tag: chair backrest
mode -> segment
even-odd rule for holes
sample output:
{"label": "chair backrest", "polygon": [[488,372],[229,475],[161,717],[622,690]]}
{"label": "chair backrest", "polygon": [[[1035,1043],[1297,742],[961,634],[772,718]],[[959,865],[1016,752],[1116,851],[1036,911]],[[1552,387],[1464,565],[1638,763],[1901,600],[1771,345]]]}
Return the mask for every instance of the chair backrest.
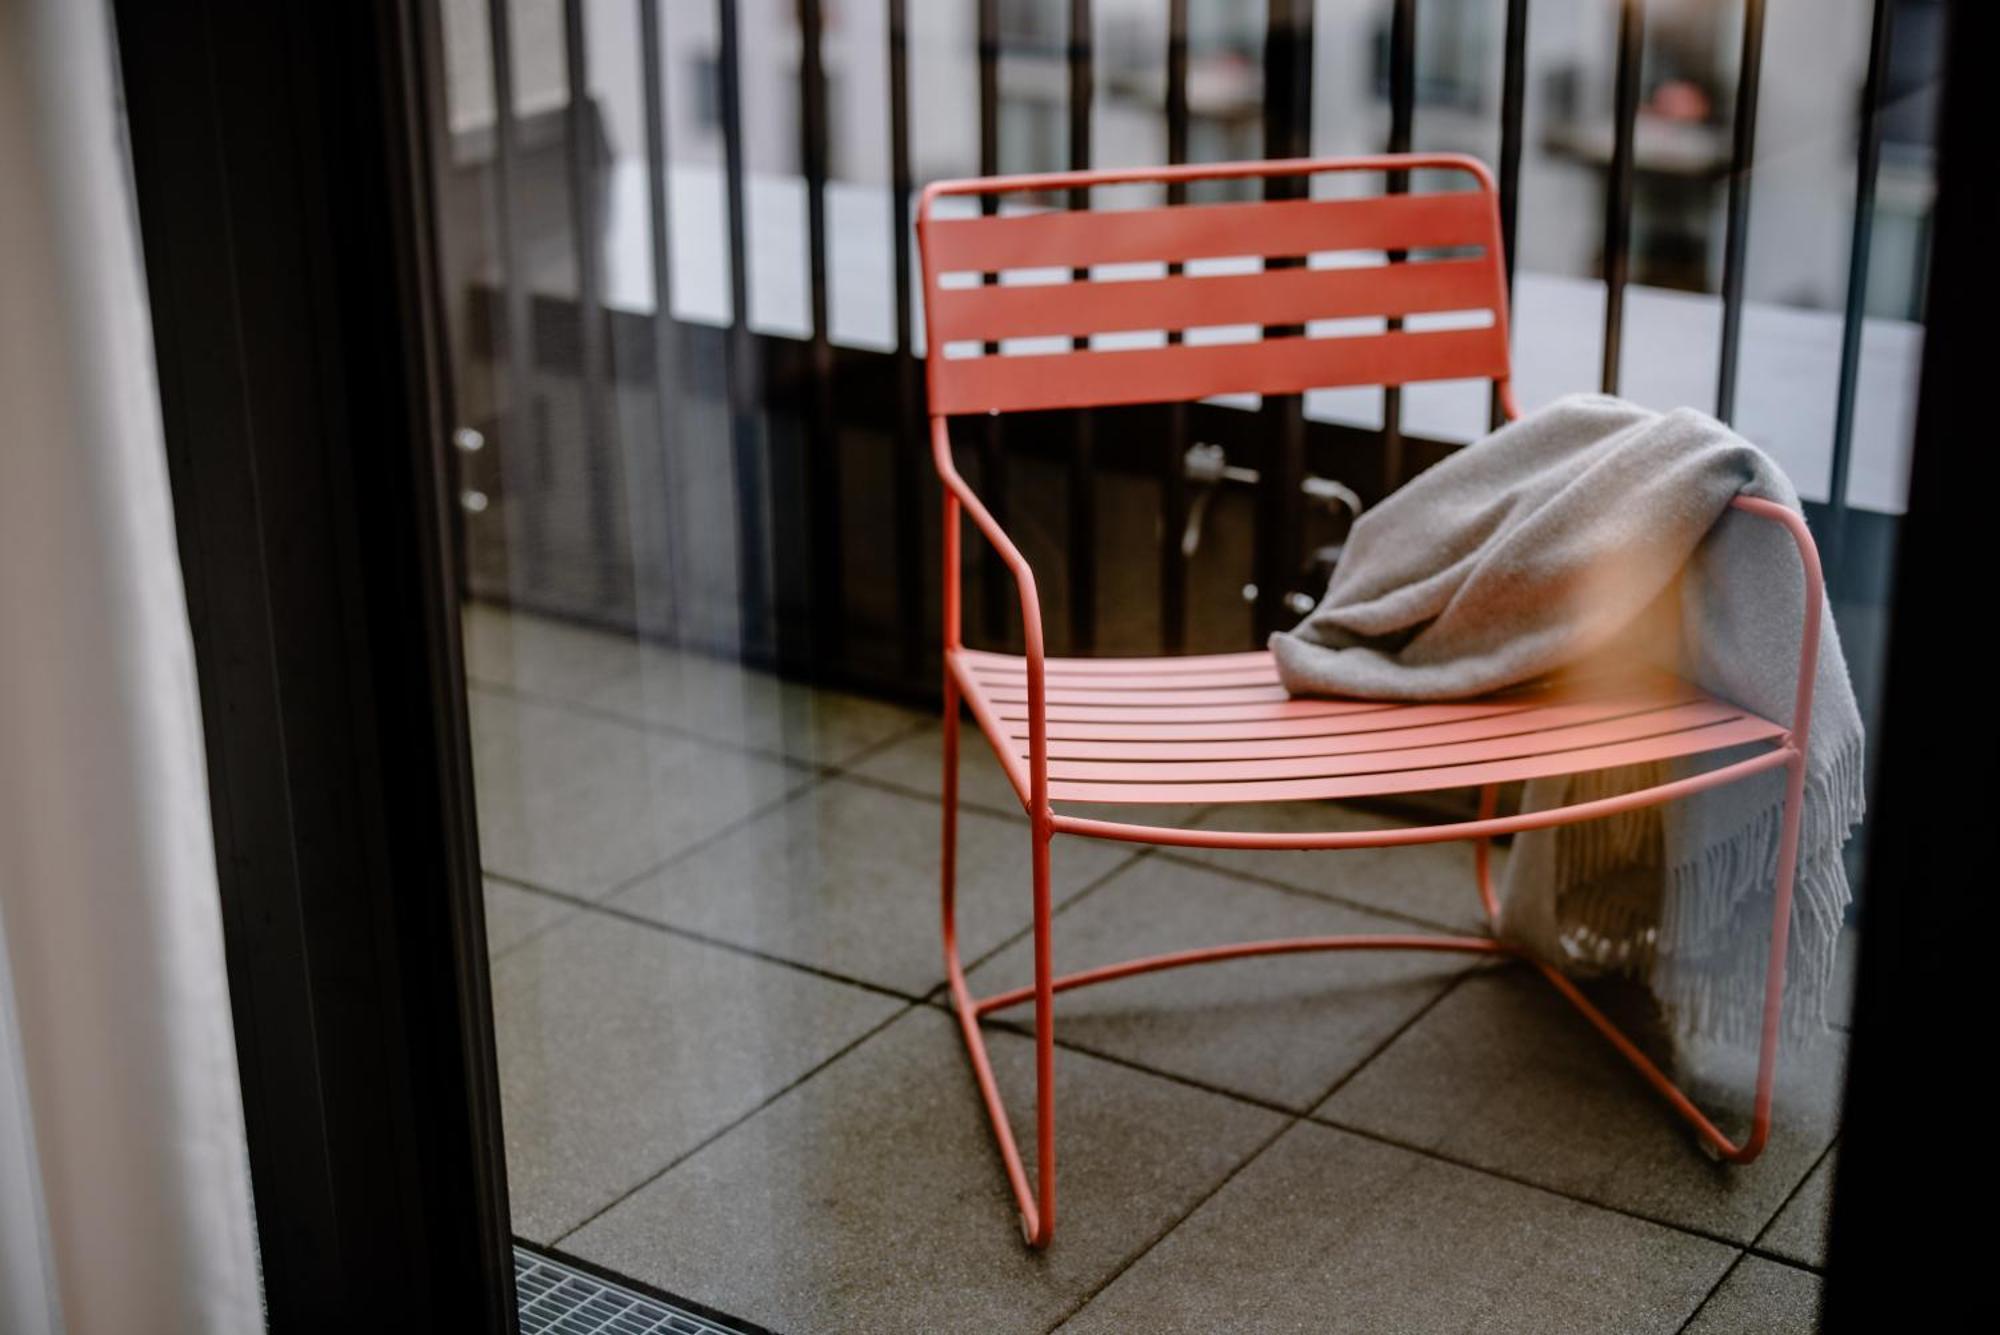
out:
{"label": "chair backrest", "polygon": [[[1509,373],[1505,276],[1495,190],[1483,163],[1466,156],[1419,154],[1057,173],[934,183],[922,195],[917,218],[923,265],[929,405],[935,415],[1187,400],[1228,393],[1296,393],[1312,388],[1478,378],[1505,384]],[[1473,189],[1094,211],[1053,210],[947,217],[934,207],[942,198],[1075,191],[1101,186],[1395,171],[1453,172],[1471,178]],[[1423,329],[1398,329],[1394,317],[1446,315]],[[1314,329],[1312,323],[1368,319],[1369,328]],[[1243,325],[1262,331],[1243,342]]]}

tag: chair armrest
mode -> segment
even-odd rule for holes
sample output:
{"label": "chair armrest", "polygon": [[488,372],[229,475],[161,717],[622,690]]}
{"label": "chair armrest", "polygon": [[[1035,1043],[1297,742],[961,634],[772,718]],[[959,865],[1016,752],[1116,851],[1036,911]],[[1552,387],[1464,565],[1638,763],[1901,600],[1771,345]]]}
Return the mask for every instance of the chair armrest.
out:
{"label": "chair armrest", "polygon": [[933,462],[946,491],[943,539],[944,559],[944,628],[947,654],[961,647],[960,535],[957,512],[961,506],[1007,567],[1016,583],[1022,620],[1030,728],[1030,761],[1031,817],[1040,822],[1048,814],[1044,639],[1037,587],[1031,566],[974,490],[958,472],[952,459],[947,421],[942,416],[931,417]]}
{"label": "chair armrest", "polygon": [[1731,508],[1780,524],[1791,535],[1798,550],[1804,578],[1804,604],[1793,716],[1789,725],[1789,744],[1803,757],[1808,741],[1824,601],[1824,578],[1817,547],[1802,514],[1776,502],[1738,494],[1731,502]]}

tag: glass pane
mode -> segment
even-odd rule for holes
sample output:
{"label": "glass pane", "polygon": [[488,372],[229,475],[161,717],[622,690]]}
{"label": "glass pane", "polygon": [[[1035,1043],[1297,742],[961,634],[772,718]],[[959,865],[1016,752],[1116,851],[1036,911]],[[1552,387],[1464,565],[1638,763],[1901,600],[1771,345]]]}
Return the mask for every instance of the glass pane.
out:
{"label": "glass pane", "polygon": [[[1881,97],[1868,107],[1871,0],[1767,0],[1752,163],[1736,175],[1743,0],[1647,0],[1625,75],[1637,109],[1620,150],[1621,3],[1346,0],[1231,6],[1191,0],[742,0],[442,5],[448,153],[439,173],[473,740],[513,1210],[527,1279],[555,1292],[563,1255],[776,1330],[1132,1328],[1240,1324],[1245,1310],[1309,1329],[1336,1309],[1400,1330],[1476,1302],[1502,1326],[1683,1324],[1748,1284],[1816,1295],[1855,937],[1836,902],[1822,917],[1833,1029],[1785,1056],[1771,1141],[1755,1166],[1717,1168],[1692,1130],[1525,969],[1477,968],[1493,932],[1472,853],[1452,840],[1367,842],[1405,825],[1498,819],[1494,874],[1537,856],[1520,813],[1541,780],[1509,700],[1289,700],[1260,649],[1367,553],[1363,517],[1490,435],[1493,381],[1220,385],[1199,379],[1217,345],[1441,336],[1497,322],[1449,304],[1043,328],[1093,287],[1244,292],[1289,269],[1318,283],[1486,254],[1481,244],[1271,250],[1265,213],[1197,253],[968,268],[962,310],[1048,284],[1047,306],[930,345],[913,219],[924,184],[981,174],[1257,159],[1291,127],[1316,156],[1383,152],[1403,98],[1414,149],[1517,161],[1511,391],[1529,413],[1601,387],[1611,275],[1625,262],[1616,388],[1640,409],[1717,411],[1728,291],[1742,292],[1732,423],[1803,497],[1861,721],[1873,739],[1923,328],[1938,5],[1898,0]],[[1035,410],[954,419],[948,457],[1029,566],[1051,658],[1243,655],[1223,662],[1053,667],[1049,762],[1057,816],[1157,826],[1168,849],[1073,826],[1053,841],[1048,927],[1059,972],[1235,942],[1443,933],[1464,951],[1293,953],[1065,990],[1054,1055],[1064,1223],[1046,1256],[1023,1249],[1015,1194],[962,1046],[938,912],[945,829],[955,828],[958,951],[972,995],[1001,996],[982,1028],[1029,1186],[1039,1189],[1032,1005],[1036,929],[1027,668],[959,655],[957,825],[946,822],[946,649],[1024,656],[1021,586],[961,513],[962,572],[951,590],[925,393],[957,356],[1042,357]],[[1564,959],[1593,997],[1739,1138],[1756,1057],[1685,1037],[1643,982],[1674,920],[1657,892],[1618,949],[1564,928]],[[1140,211],[1255,204],[1256,179],[1095,187],[1079,245],[1145,228]],[[1158,367],[1159,402],[1070,407],[1068,356]],[[1311,208],[1466,188],[1443,168],[1394,179],[1378,165],[1306,186]],[[1626,762],[1653,741],[1654,696],[1587,701],[1595,740]],[[993,205],[1010,220],[1072,208],[1061,182]],[[1561,909],[1600,923],[1632,905],[1593,886]],[[1748,186],[1740,269],[1727,271],[1732,179]],[[1741,711],[1705,680],[1671,708]],[[1606,225],[1629,161],[1632,209],[1624,243]],[[1859,189],[1867,127],[1883,139],[1873,190]],[[1568,870],[1630,849],[1563,843]],[[971,196],[944,197],[938,227],[981,212]],[[1664,860],[1665,825],[1625,834]],[[1286,65],[1295,56],[1307,86],[1281,107]],[[1510,73],[1509,11],[1528,23]],[[1497,1265],[1529,1282],[1482,1289]]]}

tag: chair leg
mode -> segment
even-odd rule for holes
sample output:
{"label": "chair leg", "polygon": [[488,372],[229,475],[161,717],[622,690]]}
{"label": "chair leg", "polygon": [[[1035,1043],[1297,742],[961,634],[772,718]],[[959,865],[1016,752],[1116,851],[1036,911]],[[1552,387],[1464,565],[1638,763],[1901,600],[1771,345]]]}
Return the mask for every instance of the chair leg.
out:
{"label": "chair leg", "polygon": [[1053,1129],[1053,978],[1051,946],[1051,896],[1049,846],[1053,833],[1045,813],[1037,818],[1032,829],[1034,881],[1037,1124],[1037,1187],[1031,1187],[992,1068],[978,1020],[979,1013],[966,981],[956,935],[955,889],[960,697],[957,683],[947,671],[944,687],[941,868],[940,891],[942,938],[947,977],[962,1037],[1018,1210],[1024,1238],[1030,1247],[1045,1248],[1053,1233],[1054,1138]]}
{"label": "chair leg", "polygon": [[1053,835],[1046,811],[1034,816],[1033,847],[1035,1018],[1037,1106],[1037,1141],[1039,1216],[1036,1227],[1027,1231],[1030,1246],[1045,1247],[1054,1233],[1055,1171],[1053,1003],[1052,924],[1050,846]]}
{"label": "chair leg", "polygon": [[958,807],[960,712],[959,688],[951,671],[946,669],[943,686],[941,804],[942,808],[941,853],[941,904],[944,947],[948,973],[958,972],[955,910],[956,834]]}

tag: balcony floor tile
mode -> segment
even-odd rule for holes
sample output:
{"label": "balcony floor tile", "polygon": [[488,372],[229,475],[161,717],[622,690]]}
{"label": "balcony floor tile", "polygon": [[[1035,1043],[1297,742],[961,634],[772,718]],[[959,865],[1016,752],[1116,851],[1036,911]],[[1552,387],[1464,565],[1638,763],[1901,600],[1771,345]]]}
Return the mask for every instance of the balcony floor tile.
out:
{"label": "balcony floor tile", "polygon": [[[1043,1332],[1076,1307],[1283,1126],[1280,1116],[1076,1053],[1059,1052],[1061,1191],[1058,1236],[1045,1254],[1027,1251],[952,1020],[920,1007],[563,1242],[569,1252],[777,1330]],[[990,1036],[997,1075],[1021,1108],[1015,1124],[1030,1133],[1032,1044],[1004,1031]]]}
{"label": "balcony floor tile", "polygon": [[560,620],[484,603],[470,603],[466,607],[462,624],[466,675],[473,683],[571,703],[581,703],[606,682],[632,669],[639,650],[630,638]]}
{"label": "balcony floor tile", "polygon": [[[1456,931],[1484,932],[1487,922],[1476,891],[1473,852],[1469,846],[1457,843],[1334,851],[1236,850],[1177,849],[1175,855],[1227,870],[1246,873],[1369,908],[1411,917]],[[1296,803],[1215,807],[1196,823],[1204,827],[1249,831],[1300,832],[1392,829],[1411,823],[1336,803]],[[1495,879],[1504,867],[1506,849],[1496,848]]]}
{"label": "balcony floor tile", "polygon": [[[1504,968],[1470,978],[1403,1034],[1316,1112],[1323,1119],[1618,1209],[1748,1243],[1763,1229],[1833,1139],[1846,1044],[1835,1034],[1781,1062],[1773,1131],[1763,1155],[1748,1167],[1718,1164],[1702,1154],[1691,1131],[1545,982],[1524,968]],[[1748,1117],[1727,1110],[1746,1106],[1754,1058],[1743,1054],[1715,1064],[1690,1083],[1693,1096],[1730,1133],[1739,1135]]]}
{"label": "balcony floor tile", "polygon": [[792,682],[707,655],[645,644],[629,655],[624,669],[599,685],[587,698],[594,707],[643,722],[673,727],[716,742],[777,754],[812,765],[840,765],[866,750],[922,726],[925,716],[889,703]]}
{"label": "balcony floor tile", "polygon": [[[614,897],[622,910],[783,958],[918,996],[943,982],[939,897],[940,809],[938,805],[836,777],[817,786]],[[1032,922],[1031,844],[1027,825],[969,809],[960,814],[958,876],[960,941],[964,959],[971,962]],[[1126,845],[1059,839],[1052,850],[1053,893],[1059,904],[1134,855]]]}
{"label": "balcony floor tile", "polygon": [[536,885],[594,898],[813,781],[805,770],[677,735],[650,731],[531,701],[474,691],[471,712],[481,852],[486,870]]}
{"label": "balcony floor tile", "polygon": [[1759,1249],[1817,1269],[1825,1265],[1833,1186],[1838,1151],[1837,1146],[1819,1163],[1758,1240]]}
{"label": "balcony floor tile", "polygon": [[1738,1335],[1743,1332],[1755,1332],[1759,1335],[1809,1335],[1818,1330],[1822,1282],[1818,1274],[1746,1255],[1686,1328],[1687,1335]]}
{"label": "balcony floor tile", "polygon": [[501,958],[493,965],[493,991],[514,1231],[532,1240],[549,1242],[767,1099],[894,1013],[899,1004],[890,998],[586,911]]}
{"label": "balcony floor tile", "polygon": [[576,910],[573,906],[558,899],[487,878],[484,885],[488,955],[496,957],[522,944],[545,928]]}
{"label": "balcony floor tile", "polygon": [[[1064,993],[1057,1000],[1058,1032],[1063,1042],[1304,1112],[1474,962],[1467,956],[1369,951],[1265,957],[1159,972]],[[1131,864],[1055,919],[1055,968],[1062,973],[1135,956],[1227,942],[1304,935],[1361,934],[1408,931],[1407,925],[1314,898],[1153,856]],[[1024,938],[972,974],[974,992],[992,993],[1032,981],[1032,943]],[[1011,1021],[1030,1023],[1032,1006],[1005,1012]]]}
{"label": "balcony floor tile", "polygon": [[1068,1335],[1145,1330],[1255,1330],[1271,1332],[1530,1332],[1547,1335],[1677,1331],[1726,1269],[1734,1253],[1721,1244],[1599,1209],[1323,1126],[1301,1122],[1236,1176],[1189,1219],[1060,1328]]}

